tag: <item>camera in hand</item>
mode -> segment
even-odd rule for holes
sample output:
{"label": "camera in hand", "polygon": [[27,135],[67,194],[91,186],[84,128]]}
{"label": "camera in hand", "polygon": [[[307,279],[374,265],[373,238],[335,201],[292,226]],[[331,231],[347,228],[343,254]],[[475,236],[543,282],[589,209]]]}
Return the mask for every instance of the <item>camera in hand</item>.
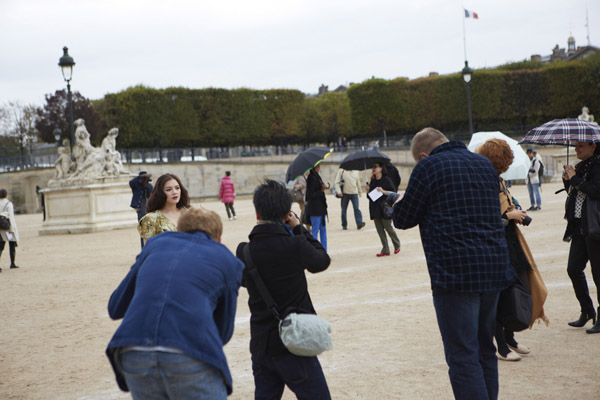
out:
{"label": "camera in hand", "polygon": [[522,225],[527,226],[531,223],[532,219],[531,217],[527,216],[525,216],[522,222]]}
{"label": "camera in hand", "polygon": [[393,192],[388,192],[387,196],[385,200],[386,202],[389,206],[393,206],[393,205],[401,196],[400,194]]}

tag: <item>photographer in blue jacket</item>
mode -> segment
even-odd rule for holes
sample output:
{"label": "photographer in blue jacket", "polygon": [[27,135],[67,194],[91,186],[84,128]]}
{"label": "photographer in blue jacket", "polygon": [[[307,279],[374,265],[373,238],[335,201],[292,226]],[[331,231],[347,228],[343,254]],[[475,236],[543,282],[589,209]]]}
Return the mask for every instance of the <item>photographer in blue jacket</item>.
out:
{"label": "photographer in blue jacket", "polygon": [[225,399],[232,391],[232,381],[223,347],[232,338],[238,293],[244,266],[221,242],[222,224],[220,217],[213,211],[191,208],[179,217],[178,232],[165,232],[149,239],[130,271],[112,295],[107,307],[111,319],[124,319],[109,344],[106,352],[114,369],[119,387],[123,390],[131,392],[133,399],[164,398],[200,398]]}

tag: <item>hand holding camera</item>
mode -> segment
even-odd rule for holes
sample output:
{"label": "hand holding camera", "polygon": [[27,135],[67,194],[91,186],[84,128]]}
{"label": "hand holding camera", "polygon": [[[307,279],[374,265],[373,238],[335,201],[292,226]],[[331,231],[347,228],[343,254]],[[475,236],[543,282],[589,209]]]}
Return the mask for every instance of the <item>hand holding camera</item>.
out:
{"label": "hand holding camera", "polygon": [[520,209],[516,209],[506,213],[507,216],[509,220],[513,220],[517,223],[527,226],[531,223],[532,219],[531,217],[527,216],[527,215],[526,211]]}
{"label": "hand holding camera", "polygon": [[287,216],[284,222],[289,225],[291,229],[293,229],[300,224],[300,220],[296,213],[294,211],[290,211]]}

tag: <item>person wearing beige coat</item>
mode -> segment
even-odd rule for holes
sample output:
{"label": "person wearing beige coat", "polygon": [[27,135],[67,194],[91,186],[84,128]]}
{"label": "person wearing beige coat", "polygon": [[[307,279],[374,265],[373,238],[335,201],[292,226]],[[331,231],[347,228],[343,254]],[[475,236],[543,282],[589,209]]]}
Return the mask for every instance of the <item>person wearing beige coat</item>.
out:
{"label": "person wearing beige coat", "polygon": [[334,187],[337,197],[341,199],[341,218],[343,230],[347,230],[348,223],[347,220],[347,211],[348,203],[352,202],[357,229],[362,229],[365,225],[362,214],[359,208],[359,200],[362,190],[358,171],[350,170],[345,170],[340,168],[337,173],[334,183]]}
{"label": "person wearing beige coat", "polygon": [[[499,194],[501,213],[503,219],[511,263],[516,272],[521,283],[530,290],[533,306],[532,317],[530,323],[530,329],[537,319],[548,325],[549,321],[545,314],[543,306],[547,296],[547,290],[525,239],[517,225],[523,225],[527,217],[527,212],[517,208],[509,191],[503,179],[499,176]],[[514,158],[512,151],[506,141],[499,139],[490,139],[477,149],[477,153],[489,158],[499,175],[507,170]],[[525,346],[516,342],[513,332],[497,323],[496,340],[498,351],[498,359],[506,361],[519,361],[522,355],[531,353],[529,349]]]}
{"label": "person wearing beige coat", "polygon": [[[0,230],[0,235],[1,239],[0,244],[0,256],[5,247],[5,243],[9,242],[10,266],[11,269],[19,268],[15,263],[16,249],[19,239],[18,231],[14,214],[14,208],[12,202],[7,198],[8,194],[6,189],[0,189],[0,215],[3,215],[9,218],[10,222],[10,228],[7,230]],[[0,267],[0,272],[2,271]]]}

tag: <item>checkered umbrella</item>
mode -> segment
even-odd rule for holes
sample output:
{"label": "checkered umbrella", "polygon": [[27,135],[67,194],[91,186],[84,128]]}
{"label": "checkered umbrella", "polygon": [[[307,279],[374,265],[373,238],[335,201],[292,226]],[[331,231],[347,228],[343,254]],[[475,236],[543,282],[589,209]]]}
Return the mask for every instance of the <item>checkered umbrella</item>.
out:
{"label": "checkered umbrella", "polygon": [[556,119],[546,123],[529,131],[519,143],[520,144],[526,143],[541,144],[571,145],[574,146],[576,142],[581,142],[600,143],[600,126],[595,124],[574,118],[567,118],[565,119]]}
{"label": "checkered umbrella", "polygon": [[[600,126],[596,124],[573,118],[567,118],[565,119],[556,119],[546,123],[529,131],[519,143],[520,144],[528,143],[546,145],[560,145],[573,146],[578,142],[600,143]],[[568,161],[568,151],[567,153],[567,163]]]}

